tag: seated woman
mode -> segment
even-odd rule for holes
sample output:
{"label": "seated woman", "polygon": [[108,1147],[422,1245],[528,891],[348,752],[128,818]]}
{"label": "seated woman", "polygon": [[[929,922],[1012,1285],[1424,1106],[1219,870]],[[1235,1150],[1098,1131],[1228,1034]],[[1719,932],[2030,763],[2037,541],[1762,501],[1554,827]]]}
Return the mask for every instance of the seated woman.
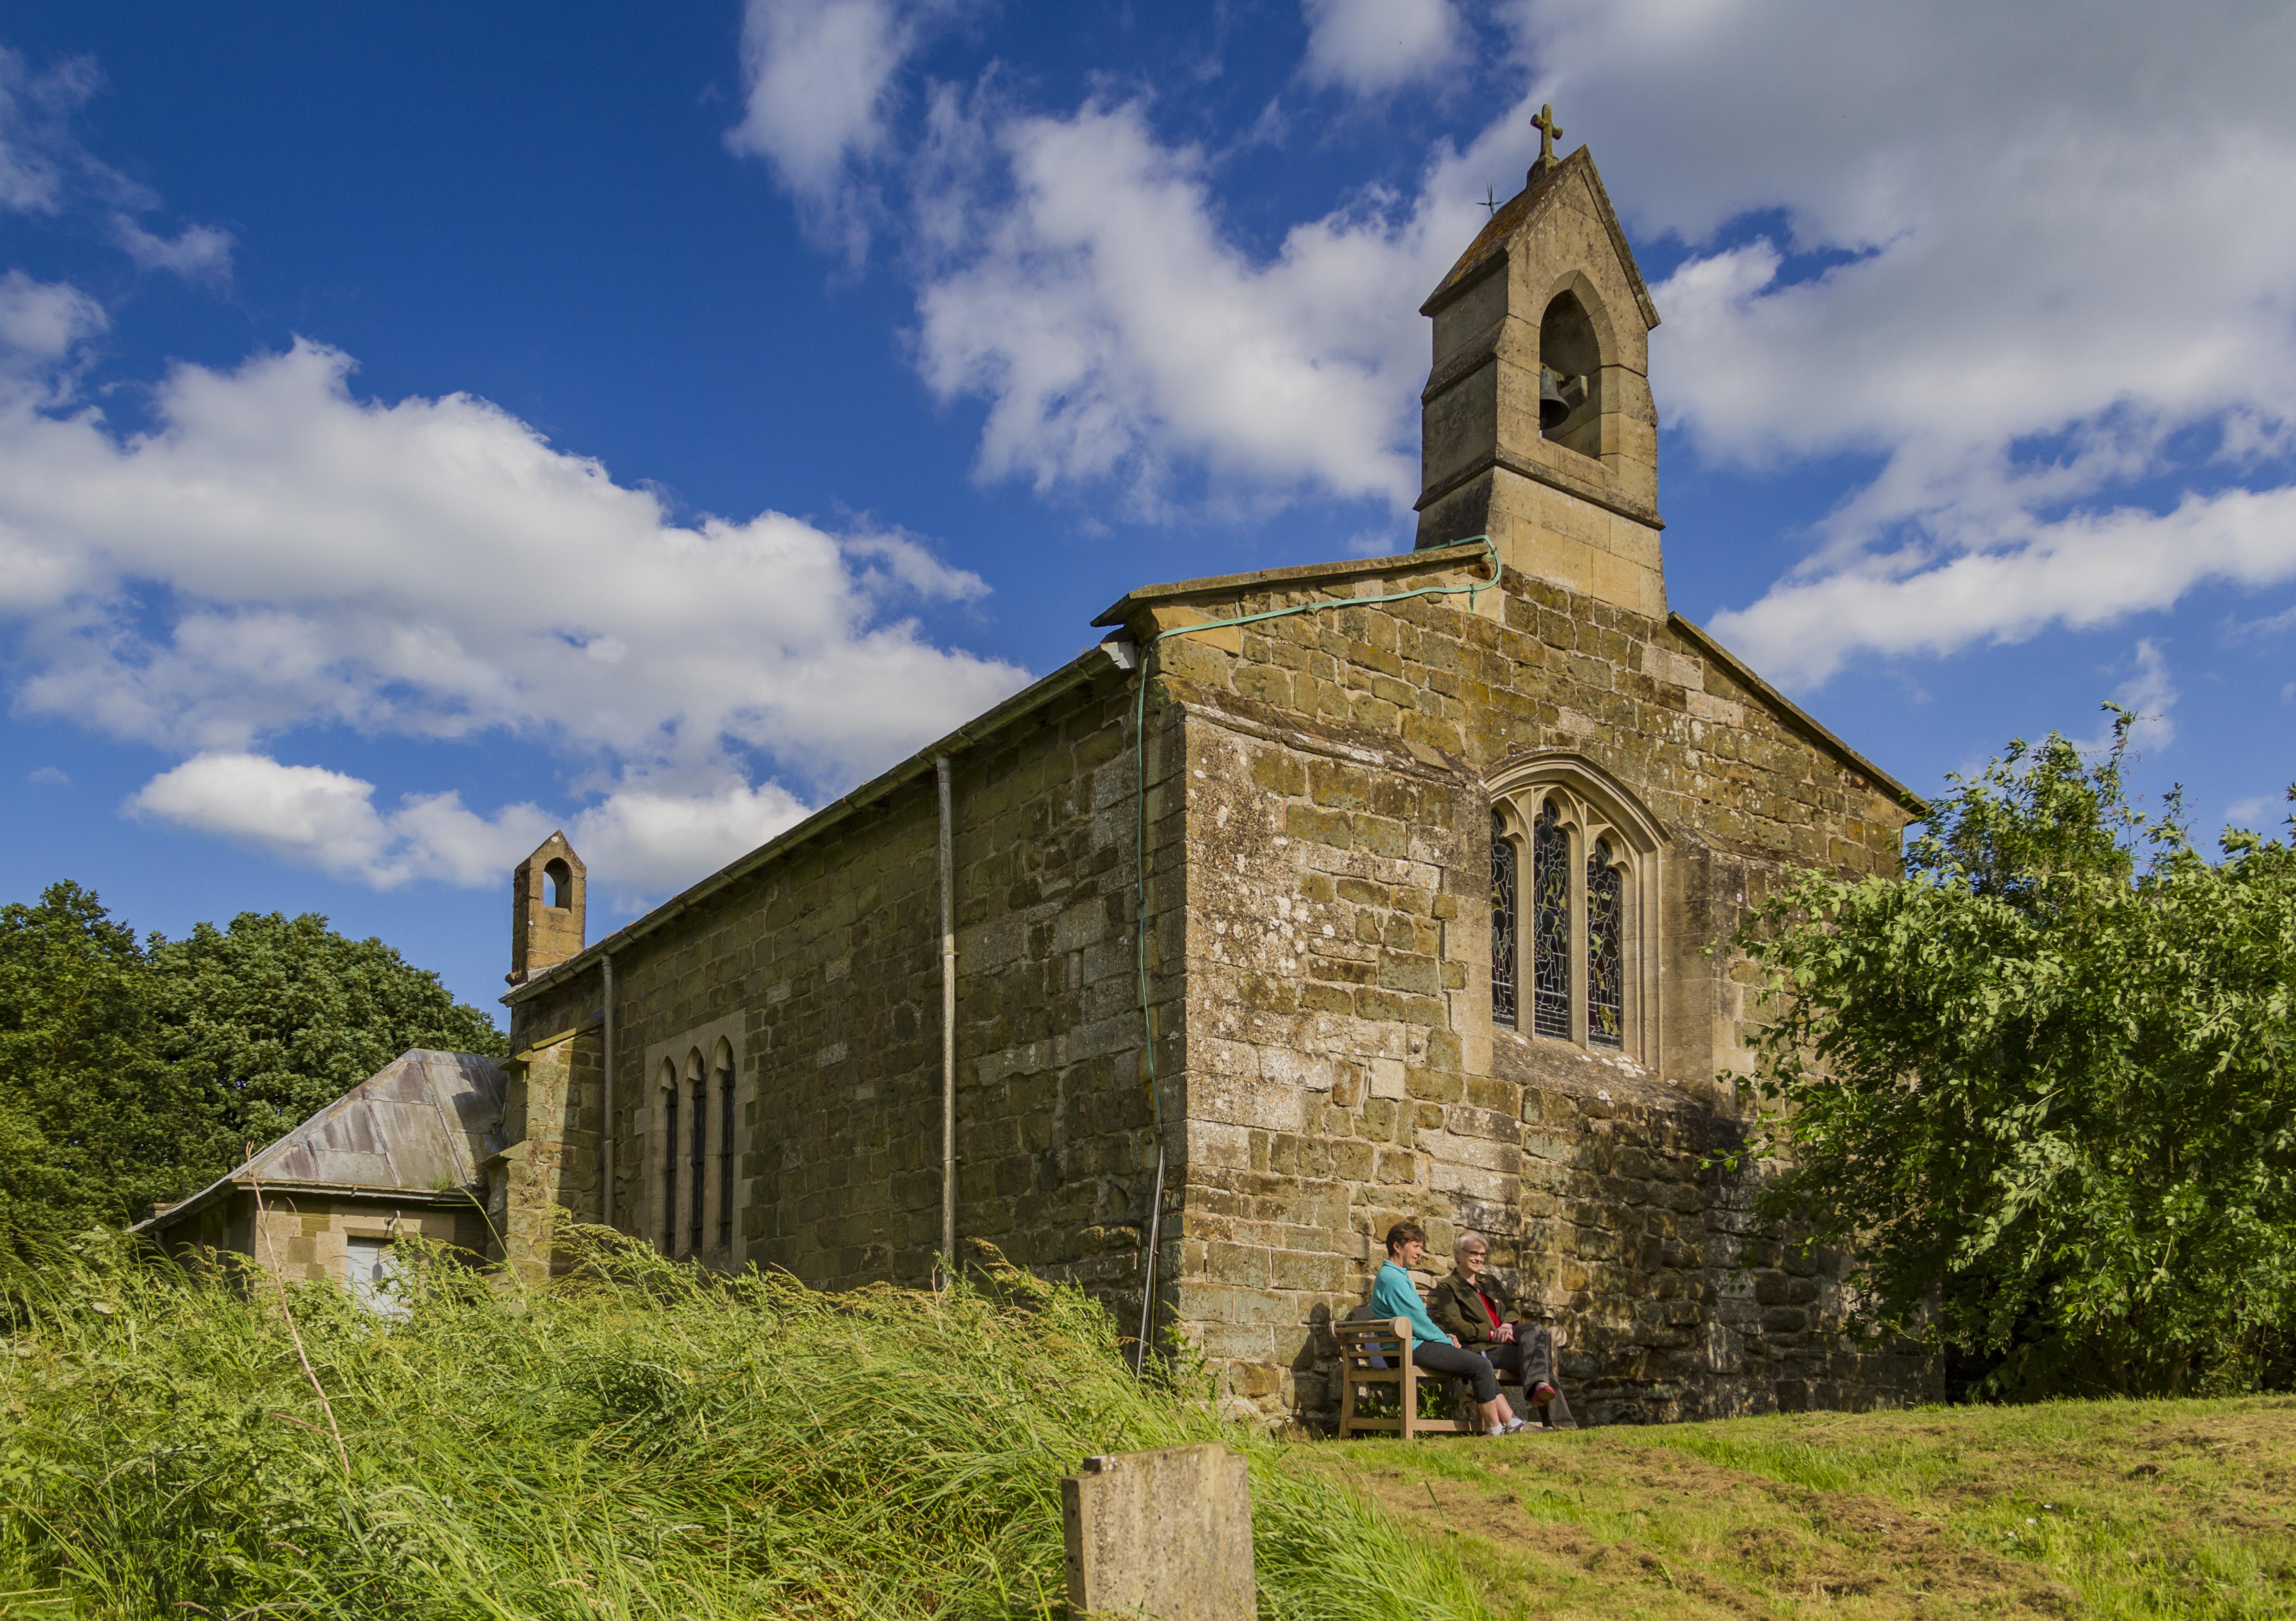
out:
{"label": "seated woman", "polygon": [[1495,1368],[1516,1373],[1521,1379],[1528,1403],[1538,1406],[1543,1422],[1552,1428],[1577,1428],[1556,1378],[1551,1331],[1546,1325],[1517,1320],[1505,1288],[1485,1271],[1488,1250],[1487,1239],[1472,1230],[1464,1230],[1455,1242],[1455,1271],[1436,1286],[1430,1302],[1431,1316],[1464,1348],[1480,1352]]}
{"label": "seated woman", "polygon": [[1496,1374],[1484,1356],[1464,1349],[1431,1318],[1406,1269],[1418,1264],[1425,1250],[1425,1234],[1415,1222],[1395,1223],[1385,1238],[1388,1258],[1376,1277],[1370,1303],[1380,1316],[1406,1319],[1411,1326],[1414,1367],[1472,1381],[1486,1435],[1501,1436],[1523,1428],[1525,1421],[1514,1416],[1499,1392]]}

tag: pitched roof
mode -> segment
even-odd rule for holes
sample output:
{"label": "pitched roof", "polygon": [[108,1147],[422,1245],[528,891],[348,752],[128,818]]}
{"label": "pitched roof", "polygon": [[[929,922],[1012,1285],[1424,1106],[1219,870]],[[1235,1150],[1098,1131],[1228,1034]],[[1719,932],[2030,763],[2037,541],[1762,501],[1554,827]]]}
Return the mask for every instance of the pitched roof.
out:
{"label": "pitched roof", "polygon": [[414,1049],[404,1054],[206,1188],[137,1224],[135,1231],[169,1227],[234,1189],[249,1185],[324,1186],[340,1191],[421,1196],[457,1195],[480,1181],[479,1165],[501,1149],[506,1078],[492,1059],[472,1054]]}
{"label": "pitched roof", "polygon": [[1466,282],[1503,251],[1507,242],[1562,190],[1565,177],[1583,175],[1649,329],[1660,325],[1659,316],[1587,148],[1584,146],[1533,177],[1522,191],[1499,207],[1420,309],[1420,314],[1430,317],[1451,292]]}

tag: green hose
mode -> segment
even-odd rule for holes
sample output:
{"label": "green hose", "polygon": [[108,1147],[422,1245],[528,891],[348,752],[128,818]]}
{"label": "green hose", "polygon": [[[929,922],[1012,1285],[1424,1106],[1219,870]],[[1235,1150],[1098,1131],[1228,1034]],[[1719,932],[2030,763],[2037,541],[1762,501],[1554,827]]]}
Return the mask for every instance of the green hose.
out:
{"label": "green hose", "polygon": [[1381,605],[1416,597],[1468,594],[1472,611],[1481,591],[1496,587],[1501,566],[1495,545],[1487,533],[1448,543],[1456,546],[1478,539],[1485,545],[1491,571],[1490,580],[1460,586],[1431,586],[1374,597],[1319,601],[1163,630],[1141,642],[1135,719],[1136,765],[1136,893],[1135,927],[1138,1000],[1149,1094],[1158,1145],[1147,1232],[1147,1270],[1135,1359],[1136,1374],[1143,1369],[1152,1323],[1167,1151],[1155,1057],[1150,1000],[1146,922],[1145,712],[1150,651],[1163,639],[1306,613]]}

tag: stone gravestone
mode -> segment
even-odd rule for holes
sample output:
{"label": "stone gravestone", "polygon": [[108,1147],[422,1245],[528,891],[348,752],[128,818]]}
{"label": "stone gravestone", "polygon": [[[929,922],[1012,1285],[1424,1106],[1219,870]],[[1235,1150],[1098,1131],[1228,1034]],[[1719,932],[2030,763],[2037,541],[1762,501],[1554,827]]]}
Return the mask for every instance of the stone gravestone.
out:
{"label": "stone gravestone", "polygon": [[1253,1621],[1256,1603],[1247,1464],[1216,1443],[1087,1458],[1080,1473],[1062,1477],[1069,1606],[1073,1616],[1146,1617],[1155,1621]]}

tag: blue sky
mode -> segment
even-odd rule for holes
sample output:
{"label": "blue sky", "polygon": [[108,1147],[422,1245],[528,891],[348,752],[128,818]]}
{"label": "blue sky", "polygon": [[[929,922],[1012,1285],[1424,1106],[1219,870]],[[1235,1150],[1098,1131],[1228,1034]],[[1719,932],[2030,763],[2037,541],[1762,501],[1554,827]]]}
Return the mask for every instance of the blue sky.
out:
{"label": "blue sky", "polygon": [[2183,784],[2201,823],[2278,821],[2296,712],[2296,109],[2284,89],[2296,31],[2285,7],[2046,3],[1849,8],[1738,0],[1328,0],[1100,8],[955,0],[767,0],[654,6],[127,7],[30,2],[0,21],[0,897],[73,876],[142,928],[306,908],[390,941],[489,1008],[507,959],[507,866],[559,825],[593,864],[593,938],[1094,640],[1089,618],[1134,583],[1408,547],[1427,334],[1415,306],[1536,150],[1527,117],[1544,100],[1596,154],[1665,318],[1652,340],[1670,597],[1873,757],[1924,791],[2019,735],[2098,736],[2108,695],[2142,709],[2140,786]]}

